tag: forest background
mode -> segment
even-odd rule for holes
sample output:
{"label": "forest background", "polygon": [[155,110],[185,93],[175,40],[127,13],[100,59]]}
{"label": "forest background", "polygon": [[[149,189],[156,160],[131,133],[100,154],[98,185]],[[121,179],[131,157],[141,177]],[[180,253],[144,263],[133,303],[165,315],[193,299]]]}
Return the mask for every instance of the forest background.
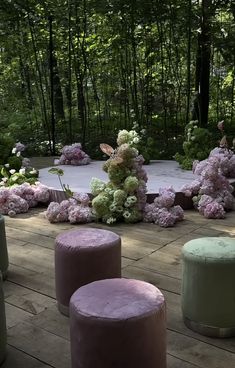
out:
{"label": "forest background", "polygon": [[151,159],[171,159],[176,152],[181,152],[185,126],[191,120],[198,120],[201,127],[207,128],[212,132],[215,144],[219,137],[216,127],[219,120],[225,120],[227,132],[231,136],[235,135],[235,90],[235,3],[231,0],[133,0],[129,1],[119,0],[46,0],[42,1],[28,0],[1,0],[0,7],[0,126],[1,130],[0,143],[19,141],[27,144],[28,154],[35,155],[58,154],[58,149],[65,144],[81,142],[84,149],[93,158],[102,158],[98,145],[103,142],[114,145],[119,130],[135,128],[142,137],[142,145]]}

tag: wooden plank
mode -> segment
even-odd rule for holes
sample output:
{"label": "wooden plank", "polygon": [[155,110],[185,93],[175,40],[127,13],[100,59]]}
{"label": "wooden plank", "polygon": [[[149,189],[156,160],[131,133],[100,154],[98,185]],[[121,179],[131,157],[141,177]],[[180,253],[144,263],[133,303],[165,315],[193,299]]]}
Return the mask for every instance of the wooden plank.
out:
{"label": "wooden plank", "polygon": [[44,368],[51,367],[51,365],[44,364],[44,363],[17,349],[12,346],[7,345],[7,355],[6,359],[2,365],[1,364],[1,368]]}
{"label": "wooden plank", "polygon": [[57,303],[54,299],[39,293],[38,291],[33,291],[29,289],[16,284],[9,281],[5,281],[3,285],[5,301],[6,302],[28,312],[32,314],[38,314],[42,312],[48,308],[53,306]]}
{"label": "wooden plank", "polygon": [[133,264],[135,261],[131,259],[127,258],[126,258],[122,256],[121,258],[122,268],[123,269],[129,265]]}
{"label": "wooden plank", "polygon": [[22,286],[50,297],[55,298],[55,281],[53,276],[50,272],[50,275],[43,273],[39,273],[27,268],[21,267],[16,265],[10,264],[8,275],[8,280]]}
{"label": "wooden plank", "polygon": [[27,269],[41,273],[46,273],[53,276],[54,274],[54,251],[50,249],[41,247],[37,245],[30,243],[26,243],[25,245],[19,246],[8,244],[8,251],[10,263]]}
{"label": "wooden plank", "polygon": [[151,271],[140,268],[135,266],[136,262],[134,264],[126,267],[122,272],[122,276],[124,277],[137,279],[145,281],[150,283],[154,285],[160,289],[161,290],[166,290],[178,293],[180,292],[180,285],[181,283],[179,279],[174,278]]}
{"label": "wooden plank", "polygon": [[10,328],[14,326],[23,321],[28,320],[31,316],[32,318],[32,314],[14,306],[8,303],[5,303],[6,320],[7,328]]}
{"label": "wooden plank", "polygon": [[36,326],[56,335],[66,339],[68,340],[70,339],[69,318],[65,316],[64,316],[58,311],[57,306],[58,305],[54,305],[54,306],[46,309],[41,313],[30,318],[29,321],[32,325]]}
{"label": "wooden plank", "polygon": [[235,354],[207,344],[195,339],[173,331],[168,331],[168,353],[179,359],[181,359],[197,366],[201,368],[235,368]]}
{"label": "wooden plank", "polygon": [[47,364],[57,368],[61,368],[70,367],[70,345],[69,341],[46,331],[27,322],[23,322],[9,329],[8,330],[8,343],[18,349]]}
{"label": "wooden plank", "polygon": [[179,256],[177,256],[170,254],[165,253],[160,251],[157,251],[152,254],[143,258],[135,263],[135,266],[144,269],[156,272],[161,274],[180,279],[181,277],[181,260]]}
{"label": "wooden plank", "polygon": [[189,363],[185,361],[175,357],[169,354],[167,354],[167,368],[197,368],[200,366],[193,364]]}
{"label": "wooden plank", "polygon": [[26,231],[22,229],[17,229],[7,226],[6,227],[6,234],[8,239],[8,243],[11,244],[11,239],[13,239],[24,242],[25,243],[32,243],[40,246],[45,248],[54,249],[54,242],[55,242],[54,238],[41,234],[37,234],[32,232]]}

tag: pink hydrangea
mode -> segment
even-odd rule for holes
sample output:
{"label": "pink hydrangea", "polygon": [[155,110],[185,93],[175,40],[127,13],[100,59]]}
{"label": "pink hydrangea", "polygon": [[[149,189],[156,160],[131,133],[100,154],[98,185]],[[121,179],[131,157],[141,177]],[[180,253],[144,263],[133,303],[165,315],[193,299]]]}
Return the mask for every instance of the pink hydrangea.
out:
{"label": "pink hydrangea", "polygon": [[17,214],[20,213],[24,213],[28,211],[29,207],[29,206],[26,200],[11,192],[11,190],[7,188],[3,188],[5,189],[0,189],[0,213],[6,215],[10,214],[12,217]]}
{"label": "pink hydrangea", "polygon": [[48,207],[45,215],[48,220],[52,223],[61,222],[65,222],[69,221],[71,224],[80,223],[87,223],[93,220],[92,210],[89,206],[90,201],[89,196],[85,193],[75,193],[73,198],[68,199],[61,202],[60,204],[56,202],[51,202]]}
{"label": "pink hydrangea", "polygon": [[193,199],[194,205],[199,211],[199,213],[208,218],[225,218],[225,210],[229,210],[233,208],[234,204],[233,189],[228,180],[223,173],[227,171],[223,167],[224,164],[227,169],[227,164],[232,158],[228,159],[231,153],[226,151],[224,156],[221,156],[221,148],[218,148],[212,151],[208,159],[194,164],[194,173],[198,175],[198,179],[190,184],[184,185],[180,190],[187,196],[194,195]]}
{"label": "pink hydrangea", "polygon": [[144,209],[143,220],[145,222],[153,222],[158,225],[162,227],[167,227],[174,226],[177,221],[181,221],[184,217],[184,213],[183,209],[179,206],[173,206],[175,198],[175,193],[174,188],[171,187],[167,188],[160,188],[159,192],[159,196],[155,198],[154,202],[150,204],[146,204]]}
{"label": "pink hydrangea", "polygon": [[80,143],[75,143],[71,145],[64,146],[62,150],[62,154],[58,162],[58,164],[65,165],[77,165],[75,166],[82,165],[86,165],[90,163],[90,158],[82,149],[82,147]]}
{"label": "pink hydrangea", "polygon": [[28,183],[24,183],[15,187],[3,188],[0,189],[0,213],[4,214],[8,214],[10,216],[14,216],[15,214],[27,212],[30,207],[34,207],[40,202],[47,203],[49,200],[49,189],[45,186],[41,184],[32,186]]}

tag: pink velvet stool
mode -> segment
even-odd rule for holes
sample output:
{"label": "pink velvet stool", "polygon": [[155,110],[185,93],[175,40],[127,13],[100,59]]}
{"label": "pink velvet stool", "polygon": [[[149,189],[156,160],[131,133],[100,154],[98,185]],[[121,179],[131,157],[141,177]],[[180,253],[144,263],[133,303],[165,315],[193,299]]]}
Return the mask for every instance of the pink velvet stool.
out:
{"label": "pink velvet stool", "polygon": [[91,282],[102,279],[121,277],[121,240],[118,235],[110,231],[98,229],[78,229],[67,231],[62,233],[56,237],[55,248],[55,271],[56,295],[59,311],[67,316],[69,313],[69,302],[72,295],[78,288]]}
{"label": "pink velvet stool", "polygon": [[72,368],[166,368],[166,329],[165,306],[164,298],[162,294],[157,288],[152,285],[142,281],[130,279],[108,279],[94,282],[82,287],[74,293],[70,301],[70,324],[71,346]]}

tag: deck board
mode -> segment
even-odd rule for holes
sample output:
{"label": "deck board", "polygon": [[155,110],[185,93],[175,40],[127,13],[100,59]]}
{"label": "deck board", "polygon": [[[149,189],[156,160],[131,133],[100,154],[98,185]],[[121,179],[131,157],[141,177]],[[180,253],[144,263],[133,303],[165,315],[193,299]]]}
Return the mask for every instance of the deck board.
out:
{"label": "deck board", "polygon": [[7,368],[44,368],[48,367],[59,368],[70,368],[69,320],[57,311],[55,296],[54,263],[54,241],[56,236],[63,231],[80,227],[94,227],[112,230],[122,236],[122,258],[123,276],[147,281],[159,287],[165,295],[167,306],[168,368],[235,368],[235,338],[227,339],[214,339],[202,336],[186,328],[182,321],[180,303],[181,273],[181,248],[186,241],[204,236],[235,236],[235,212],[230,212],[226,220],[206,220],[194,211],[186,211],[186,217],[185,221],[170,229],[162,229],[155,225],[141,223],[136,225],[119,224],[111,227],[97,223],[85,225],[51,224],[44,217],[45,208],[36,208],[25,214],[18,215],[15,219],[5,218],[10,265],[8,279],[4,284],[8,333],[8,356],[2,367]]}

